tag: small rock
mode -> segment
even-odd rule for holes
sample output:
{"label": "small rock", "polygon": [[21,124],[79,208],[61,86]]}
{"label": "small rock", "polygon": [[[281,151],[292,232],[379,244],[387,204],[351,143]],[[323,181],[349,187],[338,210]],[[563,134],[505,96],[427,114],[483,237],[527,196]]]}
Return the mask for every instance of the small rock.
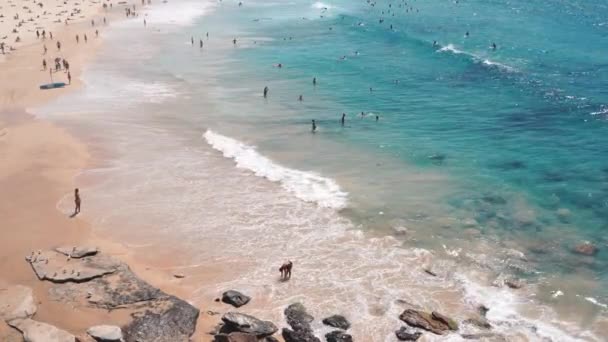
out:
{"label": "small rock", "polygon": [[250,297],[243,294],[237,291],[233,290],[225,291],[222,295],[222,302],[229,304],[237,308],[242,306],[248,303],[251,299]]}
{"label": "small rock", "polygon": [[475,317],[473,318],[469,318],[462,322],[465,324],[470,324],[482,329],[488,329],[486,330],[493,329],[491,325],[485,317]]}
{"label": "small rock", "polygon": [[308,314],[305,307],[300,303],[295,303],[288,306],[284,311],[286,318],[287,323],[295,330],[303,330],[310,329],[310,324],[314,319],[313,315]]}
{"label": "small rock", "polygon": [[514,289],[520,289],[523,285],[523,284],[520,280],[516,279],[508,279],[504,281],[504,284],[508,286],[509,288]]}
{"label": "small rock", "polygon": [[432,318],[445,324],[449,327],[449,329],[454,331],[458,330],[458,324],[452,319],[433,310],[432,314]]}
{"label": "small rock", "polygon": [[31,288],[25,286],[18,285],[12,286],[0,292],[0,320],[9,321],[16,319],[24,319],[32,317],[36,313],[37,309],[36,301]]}
{"label": "small rock", "polygon": [[595,245],[588,241],[586,241],[582,243],[576,246],[575,245],[574,252],[576,253],[589,256],[593,256],[598,253],[599,250]]}
{"label": "small rock", "polygon": [[180,279],[185,278],[185,275],[181,273],[175,273],[172,275],[176,278]]}
{"label": "small rock", "polygon": [[395,235],[400,236],[404,236],[408,234],[408,229],[405,227],[401,226],[397,226],[392,228]]}
{"label": "small rock", "polygon": [[468,218],[463,221],[463,226],[469,228],[475,227],[478,226],[478,222],[474,219],[472,218]]}
{"label": "small rock", "polygon": [[102,342],[121,342],[123,337],[121,328],[117,326],[107,325],[100,325],[91,327],[86,332],[97,341]]}
{"label": "small rock", "polygon": [[252,316],[235,312],[227,312],[222,317],[222,321],[226,324],[222,327],[221,332],[224,333],[241,332],[255,335],[259,338],[267,337],[274,334],[279,329],[271,322],[267,321],[263,321]]}
{"label": "small rock", "polygon": [[442,335],[450,330],[454,330],[458,326],[452,320],[442,315],[435,312],[431,314],[424,312],[411,309],[407,309],[398,317],[410,326],[426,330],[438,335]]}
{"label": "small rock", "polygon": [[322,323],[329,326],[344,330],[348,330],[350,328],[350,324],[347,319],[343,316],[339,315],[333,315],[331,316],[326,318],[322,320]]}
{"label": "small rock", "polygon": [[76,337],[73,335],[65,331],[48,324],[40,322],[28,318],[26,319],[18,319],[8,322],[11,326],[22,332],[25,342],[76,342]]}
{"label": "small rock", "polygon": [[325,337],[327,342],[351,342],[353,341],[352,336],[343,332],[339,330],[336,330],[326,334]]}
{"label": "small rock", "polygon": [[417,341],[423,333],[417,332],[409,333],[407,328],[402,326],[399,330],[395,331],[395,334],[398,340],[403,341]]}
{"label": "small rock", "polygon": [[316,337],[310,329],[300,330],[291,330],[284,327],[282,331],[282,336],[285,342],[321,342],[320,339]]}

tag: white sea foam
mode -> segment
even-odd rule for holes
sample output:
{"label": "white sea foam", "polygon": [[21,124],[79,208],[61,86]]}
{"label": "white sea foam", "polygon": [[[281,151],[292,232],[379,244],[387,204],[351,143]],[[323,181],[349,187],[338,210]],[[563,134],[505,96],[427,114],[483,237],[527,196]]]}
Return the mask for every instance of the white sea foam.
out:
{"label": "white sea foam", "polygon": [[151,24],[170,24],[184,27],[192,25],[197,18],[211,11],[215,4],[210,1],[199,1],[197,2],[172,2],[153,6],[146,10],[146,20]]}
{"label": "white sea foam", "polygon": [[317,9],[330,9],[334,8],[334,6],[318,1],[314,3],[313,3],[311,7]]}
{"label": "white sea foam", "polygon": [[585,297],[585,300],[596,305],[605,309],[607,309],[608,307],[608,305],[600,302],[595,299],[596,298],[590,297]]}
{"label": "white sea foam", "polygon": [[452,53],[458,55],[465,55],[470,57],[473,62],[482,64],[484,66],[492,68],[496,68],[504,71],[511,72],[517,72],[517,69],[508,65],[490,60],[468,52],[461,50],[457,49],[454,44],[449,44],[436,51],[441,52],[447,52]]}
{"label": "white sea foam", "polygon": [[342,191],[339,186],[334,180],[322,176],[313,172],[307,172],[288,168],[280,165],[267,158],[256,151],[255,147],[247,145],[239,141],[216,133],[209,130],[203,135],[207,142],[215,149],[223,153],[225,157],[233,159],[239,168],[247,169],[251,171],[256,175],[267,179],[274,182],[279,182],[283,188],[292,193],[298,198],[307,202],[314,202],[323,207],[338,209],[344,208],[347,204],[347,193]]}

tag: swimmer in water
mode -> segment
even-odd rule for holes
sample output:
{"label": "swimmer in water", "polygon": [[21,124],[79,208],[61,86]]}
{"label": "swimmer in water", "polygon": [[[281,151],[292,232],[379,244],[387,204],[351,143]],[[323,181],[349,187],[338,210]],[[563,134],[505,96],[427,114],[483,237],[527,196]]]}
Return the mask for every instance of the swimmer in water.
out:
{"label": "swimmer in water", "polygon": [[469,36],[469,32],[468,30],[465,34],[465,37],[468,38]]}
{"label": "swimmer in water", "polygon": [[435,40],[433,43],[433,45],[434,47],[438,45],[437,41]]}
{"label": "swimmer in water", "polygon": [[233,45],[235,46],[237,42],[237,40],[235,37],[233,40]]}
{"label": "swimmer in water", "polygon": [[303,100],[303,95],[299,95],[298,100],[298,101],[302,102]]}
{"label": "swimmer in water", "polygon": [[497,48],[496,44],[493,42],[492,45],[492,50],[496,50]]}
{"label": "swimmer in water", "polygon": [[313,118],[312,123],[312,133],[315,133],[317,128],[316,123],[316,122]]}
{"label": "swimmer in water", "polygon": [[263,97],[266,98],[267,98],[267,95],[269,90],[267,86],[265,86],[263,90]]}
{"label": "swimmer in water", "polygon": [[342,113],[341,121],[341,125],[344,126],[345,124],[345,118],[346,114],[344,113]]}
{"label": "swimmer in water", "polygon": [[316,77],[314,77],[312,82],[314,87],[315,85],[316,87],[317,81]]}

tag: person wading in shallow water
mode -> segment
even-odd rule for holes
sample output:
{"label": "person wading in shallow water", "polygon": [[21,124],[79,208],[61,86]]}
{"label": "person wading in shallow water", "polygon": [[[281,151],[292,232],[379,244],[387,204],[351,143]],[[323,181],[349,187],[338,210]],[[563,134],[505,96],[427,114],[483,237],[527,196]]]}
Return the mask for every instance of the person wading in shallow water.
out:
{"label": "person wading in shallow water", "polygon": [[290,279],[291,277],[291,273],[293,265],[294,264],[290,261],[288,261],[284,263],[283,264],[279,269],[279,270],[281,273],[281,279],[282,281],[286,281]]}

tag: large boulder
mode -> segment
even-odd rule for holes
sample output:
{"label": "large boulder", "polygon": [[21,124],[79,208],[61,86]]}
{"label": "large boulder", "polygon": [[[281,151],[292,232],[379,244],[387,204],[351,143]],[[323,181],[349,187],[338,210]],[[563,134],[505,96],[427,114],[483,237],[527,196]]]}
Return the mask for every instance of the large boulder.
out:
{"label": "large boulder", "polygon": [[25,342],[76,342],[76,337],[73,335],[63,330],[57,328],[49,324],[32,320],[28,318],[26,319],[18,319],[10,321],[8,324],[22,332],[23,336]]}
{"label": "large boulder", "polygon": [[299,303],[295,303],[288,306],[284,311],[287,323],[295,330],[307,330],[311,329],[310,324],[314,319],[313,315],[308,314],[306,309],[303,304]]}
{"label": "large boulder", "polygon": [[336,330],[326,334],[325,337],[327,342],[353,342],[353,339],[351,335],[347,334],[342,331],[338,330]]}
{"label": "large boulder", "polygon": [[0,320],[9,321],[16,319],[24,319],[32,317],[37,310],[37,306],[35,300],[32,289],[28,287],[19,285],[11,286],[0,292]]}
{"label": "large boulder", "polygon": [[121,342],[123,339],[122,331],[120,327],[116,326],[108,325],[96,325],[98,326],[93,326],[88,329],[87,333],[97,341],[100,342]]}
{"label": "large boulder", "polygon": [[599,252],[599,250],[595,245],[588,241],[584,241],[586,242],[581,243],[574,247],[573,251],[576,253],[589,256],[593,256]]}
{"label": "large boulder", "polygon": [[224,325],[221,329],[220,333],[225,333],[240,332],[254,335],[259,338],[262,338],[273,335],[279,329],[271,322],[261,320],[249,315],[235,312],[228,312],[223,315],[222,318]]}
{"label": "large boulder", "polygon": [[326,325],[340,329],[347,330],[350,328],[350,324],[347,319],[343,316],[339,315],[333,315],[331,316],[326,318],[322,320],[322,323]]}
{"label": "large boulder", "polygon": [[311,329],[304,329],[294,330],[283,328],[282,332],[282,336],[285,342],[321,342],[320,339],[315,336]]}
{"label": "large boulder", "polygon": [[410,333],[406,327],[402,327],[398,330],[394,332],[398,340],[403,341],[417,341],[423,333],[417,332]]}
{"label": "large boulder", "polygon": [[398,317],[403,321],[411,326],[429,331],[435,334],[441,335],[451,330],[457,330],[457,324],[452,320],[441,314],[434,312],[431,314],[424,312],[411,309],[407,309]]}
{"label": "large boulder", "polygon": [[222,295],[222,302],[232,305],[237,308],[242,306],[248,303],[251,299],[250,297],[243,294],[237,291],[233,290],[225,291]]}
{"label": "large boulder", "polygon": [[186,342],[190,340],[190,336],[194,333],[199,314],[199,310],[188,303],[176,297],[168,296],[156,300],[148,304],[145,312],[133,314],[133,321],[124,327],[125,342],[151,341],[158,342]]}

